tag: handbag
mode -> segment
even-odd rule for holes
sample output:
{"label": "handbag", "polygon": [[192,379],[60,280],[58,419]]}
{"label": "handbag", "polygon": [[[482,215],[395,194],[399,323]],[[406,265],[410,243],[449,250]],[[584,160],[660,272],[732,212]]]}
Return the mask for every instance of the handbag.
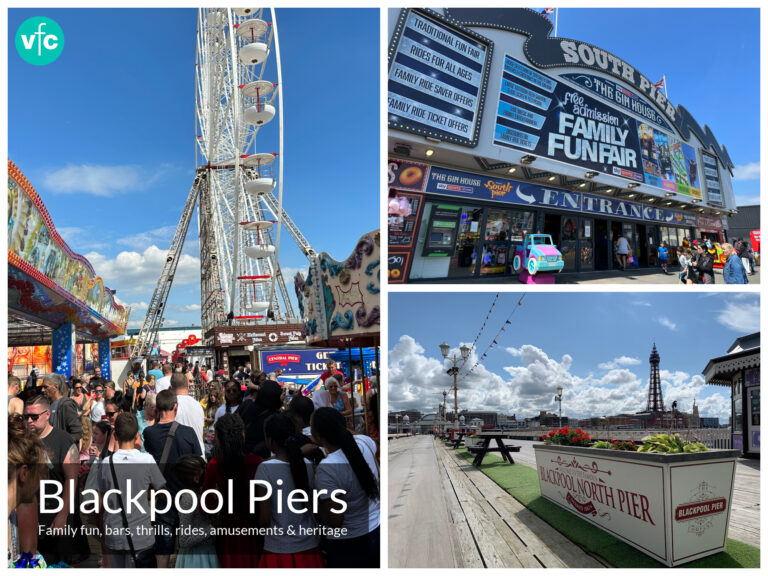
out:
{"label": "handbag", "polygon": [[633,255],[631,253],[628,257],[628,263],[630,264],[634,263],[635,260]]}
{"label": "handbag", "polygon": [[135,550],[122,496],[117,479],[114,464],[114,453],[109,458],[110,468],[115,491],[117,495],[121,511],[121,517],[126,533],[131,557],[136,568],[157,568],[156,556],[155,558],[153,547],[148,548],[137,553]]}

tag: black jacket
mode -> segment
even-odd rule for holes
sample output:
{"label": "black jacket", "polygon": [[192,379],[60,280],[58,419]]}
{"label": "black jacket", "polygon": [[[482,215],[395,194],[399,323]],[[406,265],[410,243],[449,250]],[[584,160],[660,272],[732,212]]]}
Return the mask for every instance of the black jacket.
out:
{"label": "black jacket", "polygon": [[713,268],[714,260],[711,254],[706,252],[700,256],[697,262],[697,269],[703,278],[705,283],[710,284],[714,284],[714,277]]}
{"label": "black jacket", "polygon": [[77,445],[81,439],[83,434],[81,421],[78,407],[75,401],[70,398],[62,397],[57,405],[53,419],[51,423],[53,427],[68,433],[72,438],[73,442]]}

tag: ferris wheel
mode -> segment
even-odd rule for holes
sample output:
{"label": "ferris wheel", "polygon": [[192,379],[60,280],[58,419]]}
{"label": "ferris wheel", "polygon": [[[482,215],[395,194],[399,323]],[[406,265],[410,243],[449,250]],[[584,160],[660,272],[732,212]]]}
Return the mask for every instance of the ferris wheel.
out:
{"label": "ferris wheel", "polygon": [[295,315],[278,263],[281,228],[283,224],[283,141],[282,78],[278,33],[274,10],[259,8],[201,8],[198,14],[196,77],[196,117],[198,166],[204,166],[206,176],[200,190],[198,220],[200,233],[202,320],[204,330],[223,323],[250,324],[271,321],[294,321]]}

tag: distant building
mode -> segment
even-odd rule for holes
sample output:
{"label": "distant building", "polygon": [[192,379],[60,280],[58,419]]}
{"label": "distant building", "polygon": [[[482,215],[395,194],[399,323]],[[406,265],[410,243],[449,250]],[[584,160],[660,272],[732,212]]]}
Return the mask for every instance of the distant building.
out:
{"label": "distant building", "polygon": [[728,226],[727,234],[728,238],[728,242],[733,242],[739,238],[747,240],[750,238],[750,232],[756,230],[760,230],[760,205],[752,205],[748,206],[738,206],[738,214],[727,216]]}
{"label": "distant building", "polygon": [[700,417],[700,428],[717,428],[720,426],[718,417]]}

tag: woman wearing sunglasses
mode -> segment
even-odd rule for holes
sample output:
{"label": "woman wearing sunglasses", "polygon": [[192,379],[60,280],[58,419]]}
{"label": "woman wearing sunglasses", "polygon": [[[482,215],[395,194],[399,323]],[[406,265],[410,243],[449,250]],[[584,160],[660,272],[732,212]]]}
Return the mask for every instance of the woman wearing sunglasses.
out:
{"label": "woman wearing sunglasses", "polygon": [[90,415],[91,405],[91,400],[85,393],[83,385],[79,379],[74,379],[73,384],[71,398],[78,405],[78,413],[81,417]]}

